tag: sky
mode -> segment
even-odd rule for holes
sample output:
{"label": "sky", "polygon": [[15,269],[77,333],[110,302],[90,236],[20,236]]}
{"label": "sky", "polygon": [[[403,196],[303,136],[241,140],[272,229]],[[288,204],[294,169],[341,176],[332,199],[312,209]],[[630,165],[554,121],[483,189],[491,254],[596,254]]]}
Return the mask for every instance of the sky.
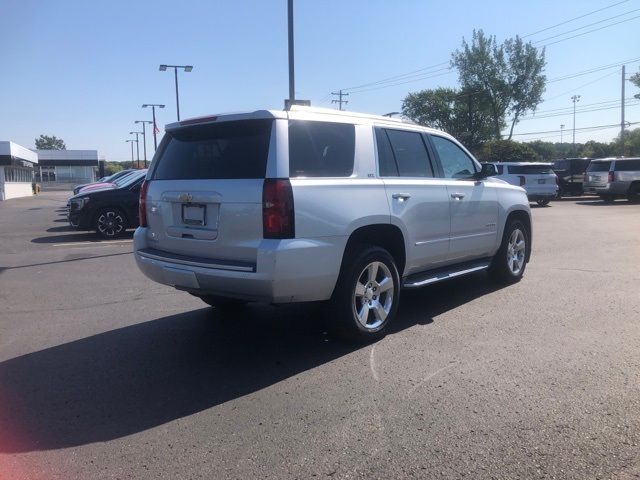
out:
{"label": "sky", "polygon": [[[287,0],[181,0],[94,1],[0,0],[1,21],[0,36],[0,140],[10,140],[32,149],[40,133],[62,137],[69,149],[95,149],[109,161],[130,160],[129,132],[139,129],[134,120],[151,120],[151,109],[141,109],[142,103],[164,103],[167,107],[157,113],[159,127],[177,120],[173,71],[159,72],[159,64],[194,65],[192,73],[179,73],[181,118],[225,112],[270,108],[281,109],[288,94],[287,44]],[[536,46],[546,45],[548,86],[535,118],[526,118],[516,126],[514,139],[560,141],[560,124],[565,124],[563,141],[571,141],[573,95],[580,95],[575,128],[620,124],[621,62],[625,61],[628,75],[640,69],[640,0],[521,1],[499,0],[440,2],[421,0],[294,0],[296,98],[311,100],[313,106],[335,108],[330,93],[347,88],[348,110],[380,114],[399,111],[406,94],[428,88],[458,86],[457,71],[447,68],[451,55],[476,28],[496,36],[499,42],[519,34]],[[576,141],[609,141],[619,133],[619,127],[576,132]],[[640,123],[640,102],[631,98],[639,90],[626,81],[626,121]],[[148,132],[148,157],[153,156],[153,138]],[[614,66],[583,75],[573,75],[609,65]],[[553,26],[582,15],[587,15],[559,26]]]}

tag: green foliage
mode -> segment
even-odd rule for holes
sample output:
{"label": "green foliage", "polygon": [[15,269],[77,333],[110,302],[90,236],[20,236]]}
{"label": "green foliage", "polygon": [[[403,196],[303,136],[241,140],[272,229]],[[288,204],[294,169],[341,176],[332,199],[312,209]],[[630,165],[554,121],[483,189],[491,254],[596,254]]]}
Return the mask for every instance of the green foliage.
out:
{"label": "green foliage", "polygon": [[500,161],[519,162],[534,161],[539,160],[537,153],[527,144],[509,140],[503,140],[495,139],[484,143],[477,153],[478,159],[483,162],[496,162]]}
{"label": "green foliage", "polygon": [[66,150],[66,146],[64,141],[56,137],[57,136],[40,135],[40,137],[35,139],[35,145],[36,149],[43,150]]}
{"label": "green foliage", "polygon": [[544,48],[541,52],[529,42],[525,43],[517,36],[513,39],[509,39],[499,45],[495,36],[486,36],[482,30],[474,30],[471,45],[463,38],[462,50],[457,50],[452,55],[451,65],[458,69],[460,83],[465,91],[476,92],[486,97],[491,113],[494,138],[500,139],[506,115],[511,115],[510,140],[514,129],[521,116],[530,110],[534,110],[541,101],[545,89],[546,77],[542,72],[546,64]]}
{"label": "green foliage", "polygon": [[[470,95],[463,91],[450,88],[437,88],[430,90],[425,90],[408,94],[403,102],[402,109],[404,116],[421,125],[427,126],[445,131],[462,141],[467,147],[473,149],[477,147],[484,141],[491,138],[491,115],[486,101],[481,97]],[[471,110],[469,103],[471,101]]]}
{"label": "green foliage", "polygon": [[[640,71],[632,75],[629,80],[637,87],[640,88]],[[640,93],[638,93],[634,95],[635,98],[640,99]]]}
{"label": "green foliage", "polygon": [[123,167],[121,163],[117,162],[106,162],[105,167],[105,175],[111,175],[123,170]]}

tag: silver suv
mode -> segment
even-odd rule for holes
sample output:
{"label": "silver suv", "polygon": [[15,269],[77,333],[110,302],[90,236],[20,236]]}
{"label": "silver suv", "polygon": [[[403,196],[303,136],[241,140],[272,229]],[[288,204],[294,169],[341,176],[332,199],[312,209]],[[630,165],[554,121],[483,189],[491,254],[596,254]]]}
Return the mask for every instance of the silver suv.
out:
{"label": "silver suv", "polygon": [[135,256],[139,268],[151,279],[190,293],[215,306],[254,301],[276,303],[328,301],[338,332],[354,340],[381,338],[396,315],[401,288],[415,288],[485,269],[502,282],[516,282],[522,277],[531,252],[531,216],[525,190],[489,176],[496,174],[494,165],[481,166],[465,148],[447,134],[389,118],[305,107],[294,107],[289,111],[265,111],[197,118],[169,125],[140,192],[140,226],[134,234]]}
{"label": "silver suv", "polygon": [[608,158],[595,160],[591,161],[587,170],[584,185],[584,189],[585,193],[591,193],[599,195],[604,201],[612,201],[616,198],[626,197],[631,201],[636,201],[640,200],[640,158],[636,157],[632,158]]}

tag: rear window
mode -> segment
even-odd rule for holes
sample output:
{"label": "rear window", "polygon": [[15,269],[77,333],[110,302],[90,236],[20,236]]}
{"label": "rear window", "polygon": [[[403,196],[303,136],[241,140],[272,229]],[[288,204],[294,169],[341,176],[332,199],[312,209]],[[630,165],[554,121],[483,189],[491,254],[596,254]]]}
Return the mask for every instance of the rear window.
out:
{"label": "rear window", "polygon": [[552,173],[552,167],[548,165],[508,165],[509,173],[514,174],[548,174]]}
{"label": "rear window", "polygon": [[154,175],[155,180],[182,179],[257,179],[265,177],[271,129],[273,120],[245,120],[193,126],[176,131],[167,133],[164,138]]}
{"label": "rear window", "polygon": [[349,177],[353,172],[355,149],[355,127],[351,124],[290,120],[289,125],[289,177]]}
{"label": "rear window", "polygon": [[607,161],[603,162],[591,162],[587,170],[589,172],[608,172],[610,168],[611,162],[612,161]]}
{"label": "rear window", "polygon": [[633,160],[620,160],[616,161],[615,168],[616,171],[640,171],[640,159],[635,159]]}

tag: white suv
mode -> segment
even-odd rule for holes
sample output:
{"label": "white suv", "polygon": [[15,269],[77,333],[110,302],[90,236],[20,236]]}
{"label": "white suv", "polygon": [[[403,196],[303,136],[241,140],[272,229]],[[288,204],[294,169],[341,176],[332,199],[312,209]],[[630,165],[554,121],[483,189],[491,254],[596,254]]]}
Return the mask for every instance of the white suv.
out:
{"label": "white suv", "polygon": [[280,303],[330,300],[338,332],[355,339],[375,339],[383,335],[395,316],[401,288],[414,288],[485,269],[504,282],[516,282],[522,277],[531,251],[532,226],[526,191],[489,177],[496,172],[492,165],[481,166],[465,148],[447,134],[389,118],[305,107],[294,107],[289,111],[265,111],[197,118],[169,125],[140,192],[140,227],[135,231],[135,258],[140,269],[152,280],[189,292],[213,306],[250,301]]}
{"label": "white suv", "polygon": [[502,162],[498,163],[494,163],[497,171],[496,177],[513,185],[517,185],[524,188],[530,201],[537,202],[539,206],[547,206],[550,201],[558,197],[559,188],[557,175],[553,172],[553,163],[531,162]]}

